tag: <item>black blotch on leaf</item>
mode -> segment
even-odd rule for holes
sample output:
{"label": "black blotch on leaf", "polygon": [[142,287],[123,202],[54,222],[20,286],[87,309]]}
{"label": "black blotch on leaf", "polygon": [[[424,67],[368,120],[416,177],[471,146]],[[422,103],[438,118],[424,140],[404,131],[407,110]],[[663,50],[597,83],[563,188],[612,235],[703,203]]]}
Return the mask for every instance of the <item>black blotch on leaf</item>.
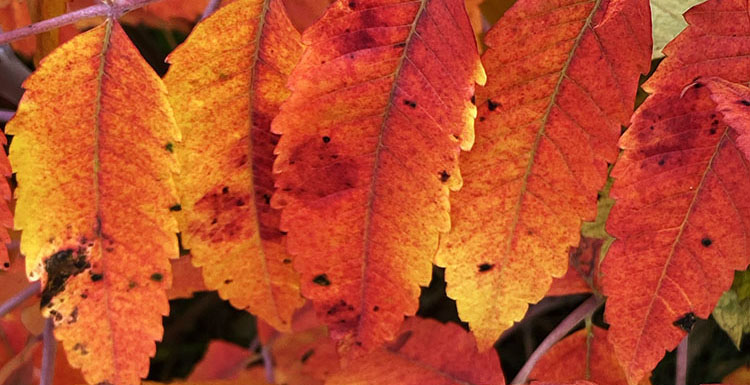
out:
{"label": "black blotch on leaf", "polygon": [[663,158],[659,160],[658,163],[659,166],[663,166],[665,164],[665,160]]}
{"label": "black blotch on leaf", "polygon": [[350,9],[354,9],[356,6],[356,2],[352,1],[351,0],[348,4],[348,6]]}
{"label": "black blotch on leaf", "polygon": [[494,268],[494,264],[484,263],[483,263],[479,265],[478,264],[478,268],[479,272],[485,272],[490,270]]}
{"label": "black blotch on leaf", "polygon": [[412,109],[416,108],[417,105],[415,101],[410,101],[412,100],[405,99],[404,101],[404,105],[406,105],[412,108]]}
{"label": "black blotch on leaf", "polygon": [[702,83],[695,82],[697,83],[694,84],[694,88],[700,88],[704,86]]}
{"label": "black blotch on leaf", "polygon": [[93,274],[91,274],[90,277],[93,282],[95,282],[99,281],[103,279],[103,274],[99,274],[95,273]]}
{"label": "black blotch on leaf", "polygon": [[697,319],[693,313],[689,312],[684,315],[680,318],[673,322],[673,325],[678,327],[683,330],[687,332],[691,330]]}
{"label": "black blotch on leaf", "polygon": [[4,268],[8,268],[10,267],[10,263],[8,262],[6,262],[3,264]]}
{"label": "black blotch on leaf", "polygon": [[701,240],[701,244],[705,247],[707,247],[711,246],[712,242],[713,242],[710,238],[706,237],[705,237]]}
{"label": "black blotch on leaf", "polygon": [[179,211],[181,211],[181,205],[179,204],[175,204],[169,208],[169,210],[174,212]]}
{"label": "black blotch on leaf", "polygon": [[500,104],[488,99],[487,104],[488,102],[488,107],[489,111],[495,111],[498,107],[499,105]]}
{"label": "black blotch on leaf", "polygon": [[137,285],[137,283],[133,281],[130,281],[128,286],[129,288],[130,289],[135,288]]}
{"label": "black blotch on leaf", "polygon": [[150,277],[150,279],[157,282],[161,282],[163,278],[163,275],[160,273],[153,273]]}
{"label": "black blotch on leaf", "polygon": [[484,117],[480,117],[477,119],[481,122],[485,121],[486,118]]}
{"label": "black blotch on leaf", "polygon": [[474,95],[472,95],[470,99],[471,103],[474,105],[476,105],[476,96]]}
{"label": "black blotch on leaf", "polygon": [[270,204],[271,196],[268,194],[263,194],[263,198],[266,204]]}
{"label": "black blotch on leaf", "polygon": [[231,279],[226,279],[224,282],[224,284],[229,284],[233,282],[233,280]]}
{"label": "black blotch on leaf", "polygon": [[51,303],[52,298],[65,289],[65,285],[68,279],[72,276],[78,275],[86,269],[92,267],[86,259],[85,249],[79,247],[75,252],[72,248],[59,251],[48,258],[45,262],[45,270],[47,273],[47,281],[41,295],[40,306],[43,307]]}
{"label": "black blotch on leaf", "polygon": [[225,194],[229,193],[229,188],[226,186],[222,188],[222,194]]}
{"label": "black blotch on leaf", "polygon": [[314,283],[321,286],[329,286],[331,283],[326,274],[322,274],[315,276],[313,279],[313,283]]}
{"label": "black blotch on leaf", "polygon": [[744,106],[750,106],[750,101],[743,99],[738,102]]}
{"label": "black blotch on leaf", "polygon": [[712,127],[711,129],[710,127],[709,133],[710,135],[714,135],[717,131],[718,130],[714,127]]}
{"label": "black blotch on leaf", "polygon": [[169,142],[165,145],[165,148],[168,152],[173,153],[174,151],[174,147],[173,143]]}
{"label": "black blotch on leaf", "polygon": [[300,360],[303,364],[304,363],[315,353],[314,349],[310,349],[307,351],[301,356]]}
{"label": "black blotch on leaf", "polygon": [[328,136],[324,136],[323,135],[322,140],[325,143],[329,143],[331,140],[332,139]]}
{"label": "black blotch on leaf", "polygon": [[285,264],[289,264],[293,261],[292,260],[288,258],[284,258],[282,262]]}
{"label": "black blotch on leaf", "polygon": [[451,175],[446,172],[446,170],[443,170],[440,174],[440,178],[442,182],[444,182],[448,181],[451,176]]}

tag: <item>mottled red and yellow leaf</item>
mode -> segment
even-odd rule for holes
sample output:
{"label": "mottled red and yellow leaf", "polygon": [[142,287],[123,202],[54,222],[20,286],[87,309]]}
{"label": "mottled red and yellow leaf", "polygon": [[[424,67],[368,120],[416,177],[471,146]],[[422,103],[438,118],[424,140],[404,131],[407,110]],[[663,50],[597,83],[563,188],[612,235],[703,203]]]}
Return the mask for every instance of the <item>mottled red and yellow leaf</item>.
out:
{"label": "mottled red and yellow leaf", "polygon": [[70,364],[81,368],[88,383],[137,384],[148,372],[149,360],[162,333],[161,317],[169,312],[165,290],[171,283],[169,258],[178,257],[177,224],[168,209],[178,201],[171,175],[178,170],[175,158],[164,146],[180,138],[162,82],[141,56],[117,22],[108,22],[78,36],[50,54],[24,84],[26,90],[16,115],[7,127],[7,132],[15,136],[9,155],[18,180],[15,226],[24,231],[20,249],[26,256],[27,274],[31,280],[42,280],[41,304],[45,313],[56,321],[55,336],[63,342]]}
{"label": "mottled red and yellow leaf", "polygon": [[176,178],[182,204],[172,209],[178,213],[184,246],[191,250],[193,264],[202,268],[206,287],[216,290],[236,307],[247,309],[280,330],[288,330],[293,311],[302,305],[297,275],[292,268],[292,259],[284,250],[285,238],[279,228],[279,211],[271,208],[273,149],[279,138],[270,132],[270,122],[289,93],[284,84],[302,51],[297,32],[286,17],[281,0],[240,0],[226,6],[197,26],[186,42],[170,55],[171,68],[165,78],[177,122],[183,132],[183,142],[173,144],[183,170]]}
{"label": "mottled red and yellow leaf", "polygon": [[549,289],[553,277],[561,277],[567,269],[569,248],[578,245],[582,221],[593,220],[596,214],[597,191],[605,185],[608,164],[617,158],[616,142],[621,128],[632,112],[639,75],[648,71],[651,52],[649,5],[647,0],[571,0],[557,1],[519,0],[488,33],[485,41],[489,48],[483,56],[488,75],[488,84],[478,92],[479,110],[476,145],[461,161],[465,186],[451,198],[453,229],[442,240],[436,263],[446,267],[447,295],[456,300],[460,318],[468,322],[482,350],[489,348],[504,330],[523,317],[529,304],[539,301]]}
{"label": "mottled red and yellow leaf", "polygon": [[352,363],[328,378],[325,385],[388,385],[392,384],[409,385],[501,385],[505,384],[497,353],[493,349],[480,354],[472,335],[454,323],[443,324],[434,320],[414,317],[407,319],[397,337],[393,341]]}
{"label": "mottled red and yellow leaf", "polygon": [[624,151],[611,173],[615,180],[611,195],[616,201],[607,225],[607,231],[617,238],[602,264],[603,290],[608,297],[605,318],[611,326],[608,337],[631,383],[636,383],[654,368],[666,351],[676,347],[698,317],[708,317],[724,291],[730,288],[735,270],[744,270],[749,261],[747,251],[750,246],[750,203],[746,198],[750,185],[750,165],[738,145],[738,133],[725,122],[710,97],[710,92],[697,77],[721,76],[732,81],[750,81],[750,25],[747,2],[738,0],[711,0],[693,8],[685,14],[689,26],[663,50],[667,57],[643,88],[652,93],[632,118],[630,127],[618,143]]}
{"label": "mottled red and yellow leaf", "polygon": [[[552,347],[538,362],[529,376],[533,380],[570,383],[580,379],[586,379],[600,385],[628,385],[624,372],[616,358],[612,347],[607,340],[607,330],[594,327],[590,335],[587,330],[583,329],[567,337]],[[647,385],[651,382],[644,378],[640,385]]]}
{"label": "mottled red and yellow leaf", "polygon": [[274,122],[274,131],[282,134],[274,167],[278,175],[273,205],[284,208],[281,229],[288,232],[288,250],[296,256],[295,266],[301,274],[302,293],[313,301],[318,314],[345,350],[350,347],[371,350],[394,337],[405,315],[417,312],[420,285],[428,285],[439,234],[450,229],[448,193],[462,185],[458,164],[459,151],[469,149],[473,142],[473,121],[477,109],[471,104],[475,82],[484,82],[484,74],[462,0],[338,0],[303,36],[308,47],[288,82],[293,92]]}

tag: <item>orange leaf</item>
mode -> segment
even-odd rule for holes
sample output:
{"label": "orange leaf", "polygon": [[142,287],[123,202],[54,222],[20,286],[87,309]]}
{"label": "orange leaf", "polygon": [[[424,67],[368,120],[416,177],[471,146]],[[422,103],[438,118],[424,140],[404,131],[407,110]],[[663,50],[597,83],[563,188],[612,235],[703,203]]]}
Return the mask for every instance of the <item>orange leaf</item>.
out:
{"label": "orange leaf", "polygon": [[605,240],[582,236],[579,247],[570,250],[569,255],[569,263],[567,273],[562,277],[553,279],[551,286],[546,295],[551,296],[559,296],[575,294],[592,293],[591,283],[596,287],[600,252]]}
{"label": "orange leaf", "polygon": [[209,341],[208,347],[201,361],[196,364],[188,378],[191,381],[199,381],[237,378],[244,369],[251,354],[248,349],[229,342],[218,340]]}
{"label": "orange leaf", "polygon": [[169,300],[181,298],[191,298],[196,292],[208,290],[204,284],[201,269],[194,266],[191,262],[191,255],[182,255],[179,259],[171,261],[171,265],[173,278],[172,285],[167,292]]}
{"label": "orange leaf", "polygon": [[265,380],[263,367],[254,367],[252,368],[241,372],[237,378],[222,380],[207,380],[195,381],[191,380],[183,381],[173,381],[166,383],[164,383],[145,381],[141,384],[146,385],[271,385]]}
{"label": "orange leaf", "polygon": [[553,277],[561,277],[567,269],[569,248],[578,245],[582,221],[595,218],[597,191],[605,185],[608,164],[617,158],[616,142],[622,125],[632,112],[639,74],[648,71],[651,56],[649,4],[647,0],[545,1],[519,0],[487,34],[486,44],[490,47],[482,57],[488,72],[488,84],[480,91],[476,146],[462,161],[466,186],[451,198],[453,229],[442,241],[437,263],[446,268],[447,295],[456,300],[459,316],[471,326],[481,350],[489,348],[503,331],[522,318],[530,303],[538,302],[549,289]]}
{"label": "orange leaf", "polygon": [[[586,378],[600,385],[628,385],[625,374],[615,357],[613,349],[607,340],[607,330],[594,327],[590,342],[590,347],[587,347],[588,331],[583,329],[567,337],[552,347],[538,362],[529,377],[540,381],[561,382],[574,382],[579,379]],[[650,381],[644,379],[640,385],[649,385]]]}
{"label": "orange leaf", "polygon": [[723,384],[744,385],[750,385],[750,364],[743,366],[736,369],[732,372],[723,378],[722,382]]}
{"label": "orange leaf", "polygon": [[316,325],[312,325],[304,330],[298,330],[290,334],[283,334],[273,339],[270,348],[273,356],[276,383],[292,385],[322,385],[328,376],[339,369],[339,358],[335,344],[328,336],[327,328],[320,323]]}
{"label": "orange leaf", "polygon": [[423,384],[438,385],[501,385],[505,383],[497,354],[493,349],[480,354],[472,336],[455,323],[443,324],[432,319],[410,318],[405,321],[398,337],[391,343],[355,361],[328,379],[325,385],[348,385],[352,384],[369,385],[419,385]]}
{"label": "orange leaf", "polygon": [[710,92],[700,83],[685,89],[698,76],[721,76],[734,81],[749,80],[747,69],[750,65],[750,27],[747,23],[748,3],[738,0],[710,0],[688,11],[685,16],[690,26],[663,50],[667,57],[643,88],[655,94],[646,100],[633,117],[631,126],[619,141],[624,151],[612,172],[615,182],[611,195],[617,200],[607,225],[608,232],[617,238],[602,265],[603,291],[609,297],[605,315],[610,326],[609,338],[631,384],[637,382],[653,369],[666,351],[675,348],[691,327],[696,317],[708,317],[724,290],[731,286],[735,269],[744,270],[748,263],[750,204],[746,198],[750,185],[750,165],[738,147],[738,134],[725,123],[709,97]]}
{"label": "orange leaf", "polygon": [[171,176],[177,169],[175,158],[163,147],[179,138],[163,84],[129,40],[118,23],[110,21],[78,36],[50,54],[24,84],[26,90],[16,116],[7,126],[8,133],[15,135],[10,156],[19,184],[17,190],[16,227],[24,230],[20,249],[26,256],[27,274],[31,280],[42,279],[43,289],[41,301],[45,314],[56,320],[55,335],[63,342],[72,366],[81,368],[88,383],[138,384],[148,371],[149,359],[155,352],[154,340],[161,339],[161,318],[169,312],[165,290],[171,283],[169,258],[178,257],[177,226],[168,209],[177,201]]}
{"label": "orange leaf", "polygon": [[272,166],[273,148],[279,138],[270,133],[270,123],[288,92],[284,87],[286,78],[301,54],[299,36],[286,17],[280,0],[241,0],[228,5],[197,26],[184,45],[177,48],[168,59],[173,64],[165,79],[184,139],[175,149],[184,171],[176,177],[183,205],[172,209],[177,211],[185,247],[191,249],[193,263],[202,268],[206,287],[217,290],[237,308],[246,308],[280,330],[288,330],[293,311],[304,303],[299,293],[298,278],[284,249],[284,238],[278,227],[280,212],[271,208],[269,202],[273,187]]}
{"label": "orange leaf", "polygon": [[461,0],[339,0],[303,35],[308,47],[288,82],[293,91],[274,122],[274,131],[282,134],[274,169],[279,173],[273,205],[284,208],[281,229],[289,232],[288,249],[296,257],[295,266],[302,276],[302,293],[313,301],[319,316],[329,326],[332,337],[341,341],[343,349],[351,347],[371,350],[395,336],[405,314],[414,314],[418,308],[419,285],[427,285],[431,277],[431,263],[440,233],[450,230],[448,192],[462,186],[457,157],[461,149],[468,150],[473,142],[474,107],[471,103],[475,82],[485,82],[472,31]]}

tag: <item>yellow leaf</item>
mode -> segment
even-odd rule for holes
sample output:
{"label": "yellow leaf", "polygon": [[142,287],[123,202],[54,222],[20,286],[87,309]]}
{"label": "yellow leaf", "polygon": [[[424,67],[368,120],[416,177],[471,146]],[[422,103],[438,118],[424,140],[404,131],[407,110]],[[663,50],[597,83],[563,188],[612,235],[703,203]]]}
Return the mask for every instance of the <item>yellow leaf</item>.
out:
{"label": "yellow leaf", "polygon": [[149,360],[162,333],[161,318],[169,312],[165,290],[171,283],[169,258],[178,257],[177,224],[168,210],[177,200],[171,176],[177,169],[176,160],[164,146],[180,138],[160,79],[143,59],[117,22],[110,21],[78,36],[50,54],[24,84],[26,90],[16,116],[7,126],[8,133],[14,135],[10,158],[18,179],[16,217],[16,227],[24,230],[20,251],[26,255],[27,274],[31,280],[41,279],[44,288],[41,299],[44,313],[56,320],[55,336],[63,342],[69,360],[74,367],[80,367],[89,383],[136,384],[148,373]]}

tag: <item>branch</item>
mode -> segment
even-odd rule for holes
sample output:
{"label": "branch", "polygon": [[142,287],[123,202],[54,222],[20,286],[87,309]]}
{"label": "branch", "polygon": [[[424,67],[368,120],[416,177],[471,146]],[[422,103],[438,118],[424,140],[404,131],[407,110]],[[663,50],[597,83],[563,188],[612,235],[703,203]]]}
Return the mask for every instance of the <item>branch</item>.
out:
{"label": "branch", "polygon": [[210,0],[207,5],[201,17],[201,21],[205,19],[215,12],[221,5],[221,0]]}
{"label": "branch", "polygon": [[22,38],[55,29],[84,19],[105,16],[118,16],[129,11],[142,7],[158,0],[121,0],[113,5],[101,4],[95,5],[39,22],[4,33],[0,34],[0,45]]}
{"label": "branch", "polygon": [[36,294],[40,292],[41,285],[39,281],[36,281],[31,284],[21,291],[0,305],[0,319],[4,316],[27,299]]}
{"label": "branch", "polygon": [[[24,91],[22,87],[22,82],[29,76],[30,71],[18,58],[15,53],[9,45],[0,45],[0,73],[4,74],[0,78],[0,96],[13,104],[18,105]],[[2,34],[2,29],[0,29],[0,34]]]}
{"label": "branch", "polygon": [[8,121],[14,116],[15,112],[16,111],[0,109],[0,122],[6,122]]}
{"label": "branch", "polygon": [[266,345],[261,347],[261,353],[263,360],[266,381],[272,384],[275,383],[273,363],[273,358],[271,354],[270,348]]}
{"label": "branch", "polygon": [[47,318],[45,324],[43,335],[43,351],[40,378],[41,376],[40,385],[52,385],[54,377],[54,368],[56,352],[56,347],[57,347],[53,332],[54,327],[54,323],[51,318]]}
{"label": "branch", "polygon": [[590,297],[571,313],[546,337],[529,358],[511,383],[513,385],[518,385],[526,383],[527,379],[538,360],[558,341],[567,335],[576,325],[593,312],[604,302],[604,298],[594,295]]}
{"label": "branch", "polygon": [[686,335],[680,343],[677,348],[676,369],[675,381],[675,385],[686,385],[687,372],[688,360],[688,339],[689,335]]}

